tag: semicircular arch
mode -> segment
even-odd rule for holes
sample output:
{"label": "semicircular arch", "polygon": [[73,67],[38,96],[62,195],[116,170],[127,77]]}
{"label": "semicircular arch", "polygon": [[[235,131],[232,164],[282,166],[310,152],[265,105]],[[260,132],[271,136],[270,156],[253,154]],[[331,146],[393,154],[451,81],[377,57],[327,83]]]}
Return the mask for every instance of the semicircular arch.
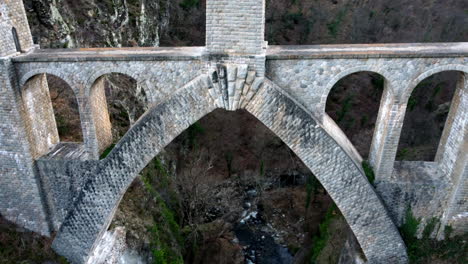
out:
{"label": "semicircular arch", "polygon": [[[382,72],[376,70],[371,68],[367,65],[361,65],[363,66],[358,66],[347,69],[343,71],[342,71],[333,77],[327,84],[323,93],[323,98],[322,96],[320,109],[324,114],[325,112],[327,99],[331,91],[336,84],[341,80],[352,74],[363,72],[369,72],[377,74],[382,77],[383,77],[385,83],[389,82],[389,79],[387,77],[387,73],[382,71]],[[390,89],[390,93],[393,95],[395,94],[393,90]],[[391,86],[386,86],[389,87]]]}
{"label": "semicircular arch", "polygon": [[90,76],[87,81],[85,87],[86,87],[85,94],[88,98],[90,96],[92,88],[96,81],[102,77],[106,75],[113,74],[120,74],[125,75],[130,77],[136,81],[138,85],[141,85],[147,95],[149,95],[149,91],[145,81],[140,79],[140,78],[139,74],[134,71],[129,70],[127,69],[105,68],[97,71]]}
{"label": "semicircular arch", "polygon": [[23,75],[20,80],[19,84],[21,88],[22,89],[27,82],[28,81],[33,77],[41,74],[52,75],[63,80],[72,90],[76,98],[77,96],[78,98],[79,92],[77,87],[73,85],[75,83],[65,74],[64,74],[60,71],[55,69],[43,68],[38,68],[40,69],[35,69],[28,72]]}
{"label": "semicircular arch", "polygon": [[463,72],[464,74],[468,74],[468,66],[457,64],[448,64],[450,65],[445,65],[432,68],[412,78],[412,80],[408,86],[403,93],[402,100],[403,102],[407,102],[415,88],[417,87],[419,83],[435,74],[443,72],[454,71]]}

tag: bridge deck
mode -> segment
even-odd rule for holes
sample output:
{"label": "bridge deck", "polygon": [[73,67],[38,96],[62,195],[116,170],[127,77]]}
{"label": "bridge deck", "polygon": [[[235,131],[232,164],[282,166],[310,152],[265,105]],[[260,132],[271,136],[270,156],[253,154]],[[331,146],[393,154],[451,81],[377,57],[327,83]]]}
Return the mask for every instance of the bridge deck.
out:
{"label": "bridge deck", "polygon": [[80,61],[128,61],[133,60],[137,61],[150,60],[193,60],[200,59],[204,51],[204,47],[159,47],[155,48],[139,47],[131,47],[129,48],[93,48],[71,49],[37,49],[29,53],[13,58],[13,61],[18,62],[40,62],[69,61],[73,62]]}
{"label": "bridge deck", "polygon": [[287,59],[326,58],[394,58],[446,57],[464,57],[468,55],[468,42],[462,42],[460,43],[415,43],[407,44],[403,43],[399,44],[362,44],[318,45],[299,45],[277,46],[269,46],[267,53],[267,59]]}
{"label": "bridge deck", "polygon": [[70,143],[62,142],[58,144],[57,144],[50,152],[39,158],[42,160],[86,160],[87,156],[85,150],[84,145],[79,143]]}
{"label": "bridge deck", "polygon": [[[267,59],[309,59],[332,58],[375,58],[386,57],[390,58],[425,57],[464,57],[468,56],[468,42],[460,43],[427,43],[405,44],[356,44],[334,45],[298,45],[276,46],[269,46],[266,53]],[[134,47],[132,48],[94,48],[72,49],[37,49],[29,53],[13,58],[13,61],[18,62],[89,61],[129,61],[133,60],[137,61],[152,60],[200,60],[205,53],[205,47],[160,47],[154,48]]]}

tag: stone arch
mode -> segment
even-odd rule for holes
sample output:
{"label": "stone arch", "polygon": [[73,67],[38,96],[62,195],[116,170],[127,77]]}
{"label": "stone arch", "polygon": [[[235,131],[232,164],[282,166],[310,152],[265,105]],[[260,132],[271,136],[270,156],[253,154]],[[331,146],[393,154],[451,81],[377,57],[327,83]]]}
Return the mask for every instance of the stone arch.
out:
{"label": "stone arch", "polygon": [[330,92],[335,85],[342,79],[352,74],[360,72],[371,72],[379,75],[383,77],[384,79],[384,84],[385,88],[387,88],[391,95],[395,94],[392,88],[389,84],[391,80],[387,77],[387,73],[384,71],[377,71],[371,67],[367,65],[361,65],[363,66],[358,66],[350,68],[346,70],[342,71],[336,75],[327,83],[323,92],[323,95],[321,99],[320,108],[319,110],[323,112],[324,114],[326,106],[326,102]]}
{"label": "stone arch", "polygon": [[145,91],[145,93],[149,95],[149,90],[145,81],[140,78],[139,74],[135,71],[129,70],[128,67],[123,67],[119,68],[107,68],[101,69],[95,72],[90,76],[86,82],[85,89],[85,96],[89,97],[94,84],[95,84],[97,80],[104,76],[109,74],[116,73],[126,75],[136,80],[137,83],[142,86],[142,87]]}
{"label": "stone arch", "polygon": [[[354,161],[304,108],[267,80],[253,100],[246,106],[246,110],[258,119],[277,135],[296,153],[318,178],[337,204],[360,243],[370,263],[408,263],[404,244],[386,210],[373,189]],[[199,119],[217,108],[216,102],[208,95],[209,85],[202,81],[189,83],[184,89],[180,90],[165,102],[151,108],[124,137],[107,157],[98,163],[96,170],[86,172],[90,179],[86,184],[53,243],[54,250],[67,257],[74,263],[83,263],[93,249],[96,241],[107,228],[120,201],[132,181],[151,159],[178,135]]]}
{"label": "stone arch", "polygon": [[[380,117],[384,114],[386,106],[389,102],[393,103],[395,100],[394,92],[389,80],[382,74],[376,71],[370,70],[365,65],[356,67],[346,70],[335,76],[327,86],[325,101],[323,105],[324,121],[328,119],[335,123],[336,128],[342,130],[342,137],[346,138],[356,153],[358,153],[365,159],[369,159],[375,150],[375,141],[379,135],[378,134],[379,129],[383,124]],[[361,91],[353,94],[348,94],[347,97],[343,97],[333,103],[332,99],[337,96],[339,97],[347,94],[343,92],[338,93],[334,92],[341,81],[353,78],[355,74],[367,74],[369,73],[376,76],[370,76],[372,79],[370,85],[375,86],[374,81],[376,77],[380,78],[377,85],[382,86],[377,90],[373,90],[375,96],[369,93]],[[358,109],[367,109],[361,113],[352,115],[353,107],[348,111],[351,115],[345,113],[346,105],[350,106],[355,103],[360,104]],[[358,97],[368,95],[370,98],[361,99]],[[342,86],[346,87],[351,82],[344,82]],[[359,84],[366,80],[359,79]],[[337,107],[333,113],[333,105]],[[374,104],[367,103],[370,99]]]}
{"label": "stone arch", "polygon": [[[453,168],[457,152],[462,144],[464,135],[464,128],[467,124],[466,117],[466,109],[464,101],[466,101],[468,96],[467,82],[468,72],[468,67],[463,65],[455,64],[449,64],[431,68],[411,79],[408,85],[403,92],[402,97],[402,103],[405,110],[401,118],[402,125],[398,140],[398,150],[395,158],[402,160],[420,160],[437,163],[443,172],[448,175]],[[431,151],[424,150],[428,154],[423,156],[416,151],[410,151],[414,148],[424,146],[419,143],[413,143],[406,145],[400,140],[404,137],[409,135],[401,132],[408,132],[408,125],[413,122],[408,122],[409,111],[412,111],[410,99],[416,88],[420,84],[427,79],[443,72],[457,72],[459,76],[452,98],[450,100],[450,106],[447,117],[444,122],[441,134],[428,134],[434,139],[438,140],[438,145],[432,144],[428,145]],[[420,132],[412,138],[420,138]],[[436,120],[435,115],[431,119]],[[423,137],[428,140],[427,136]],[[419,153],[424,153],[420,150]],[[427,129],[422,131],[429,131]],[[417,153],[412,155],[411,153]]]}
{"label": "stone arch", "polygon": [[450,71],[456,71],[463,72],[468,75],[468,66],[457,64],[447,64],[449,65],[445,65],[432,68],[412,78],[410,83],[406,89],[405,90],[402,97],[402,101],[406,104],[416,86],[425,79],[431,76],[441,72]]}
{"label": "stone arch", "polygon": [[[116,141],[114,140],[121,137],[119,135],[118,138],[113,137],[112,122],[112,116],[109,110],[109,103],[105,88],[106,84],[104,77],[111,74],[116,74],[124,76],[130,80],[134,84],[139,85],[146,96],[148,100],[148,92],[145,85],[138,81],[135,77],[139,77],[134,72],[123,70],[104,69],[96,73],[90,80],[95,80],[90,86],[88,85],[85,92],[90,104],[90,108],[93,121],[97,148],[96,153],[98,154],[104,151]],[[130,127],[130,114],[127,126]],[[127,97],[131,97],[128,94]]]}
{"label": "stone arch", "polygon": [[75,95],[75,97],[78,97],[80,93],[79,94],[79,89],[75,86],[73,81],[69,78],[69,76],[65,74],[61,71],[57,69],[45,68],[37,68],[39,69],[34,69],[24,74],[21,78],[19,83],[20,87],[24,87],[24,86],[28,80],[35,76],[40,74],[44,74],[53,75],[61,79],[66,82],[68,86],[72,89]]}
{"label": "stone arch", "polygon": [[[81,148],[83,140],[82,136],[85,132],[85,127],[82,118],[77,96],[75,92],[67,82],[61,78],[53,74],[41,73],[27,77],[21,87],[21,99],[23,103],[24,112],[23,117],[25,121],[26,128],[31,147],[31,151],[34,158],[37,158],[49,152],[60,143],[68,142],[70,148],[77,149]],[[49,85],[49,81],[52,81],[52,86]],[[73,136],[78,134],[79,137]],[[60,88],[56,90],[52,88]]]}

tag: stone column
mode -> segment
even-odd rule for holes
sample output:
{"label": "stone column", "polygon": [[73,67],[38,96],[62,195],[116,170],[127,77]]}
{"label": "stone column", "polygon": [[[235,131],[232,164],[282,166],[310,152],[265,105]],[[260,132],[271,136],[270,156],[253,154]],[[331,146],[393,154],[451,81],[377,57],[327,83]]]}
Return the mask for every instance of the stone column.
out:
{"label": "stone column", "polygon": [[99,159],[100,154],[108,147],[112,144],[113,140],[112,135],[112,126],[110,120],[104,86],[104,79],[100,78],[95,82],[91,88],[90,94],[79,99],[80,107],[80,112],[82,121],[84,142],[90,159]]}
{"label": "stone column", "polygon": [[21,89],[21,97],[25,112],[24,119],[26,130],[29,139],[31,155],[36,159],[43,155],[47,154],[54,146],[60,142],[59,135],[55,118],[47,81],[46,74],[40,74],[29,79]]}
{"label": "stone column", "polygon": [[89,159],[99,159],[99,154],[98,143],[96,137],[96,133],[94,125],[94,120],[93,120],[89,97],[85,96],[81,96],[76,98],[79,106],[81,125],[82,126],[83,140],[85,150]]}
{"label": "stone column", "polygon": [[382,96],[379,113],[377,119],[369,156],[369,160],[374,169],[377,181],[387,179],[392,175],[396,155],[400,136],[406,110],[406,103],[402,103],[398,102],[395,95],[389,85],[394,85],[389,82],[385,88]]}
{"label": "stone column", "polygon": [[460,78],[457,85],[457,89],[452,100],[450,111],[445,126],[436,156],[436,162],[438,162],[440,168],[448,178],[447,180],[451,183],[452,188],[448,197],[448,204],[442,218],[442,226],[446,225],[450,225],[455,228],[456,232],[462,233],[468,231],[468,205],[466,202],[468,198],[468,131],[467,127],[468,105],[468,83],[467,81],[468,73],[460,74]]}
{"label": "stone column", "polygon": [[91,116],[92,121],[94,125],[94,130],[95,142],[93,147],[98,153],[97,157],[101,153],[108,147],[112,144],[112,126],[109,115],[109,112],[107,108],[107,102],[105,90],[104,86],[105,84],[105,78],[100,78],[92,85],[89,99],[89,106],[88,106]]}
{"label": "stone column", "polygon": [[439,144],[435,160],[440,165],[440,169],[447,175],[451,174],[460,151],[462,151],[463,139],[466,133],[466,127],[468,112],[468,84],[466,81],[467,74],[461,73],[458,81],[456,90],[452,99],[450,109]]}

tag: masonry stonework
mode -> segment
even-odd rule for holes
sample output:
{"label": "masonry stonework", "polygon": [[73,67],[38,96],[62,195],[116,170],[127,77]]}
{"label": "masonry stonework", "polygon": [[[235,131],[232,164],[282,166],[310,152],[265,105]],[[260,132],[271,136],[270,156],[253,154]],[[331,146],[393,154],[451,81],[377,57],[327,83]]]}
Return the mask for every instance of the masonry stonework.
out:
{"label": "masonry stonework", "polygon": [[[217,108],[231,110],[246,109],[279,136],[305,163],[325,187],[345,217],[370,263],[408,263],[405,247],[396,228],[402,221],[406,207],[411,206],[416,216],[425,220],[435,217],[441,218],[443,224],[452,224],[456,232],[466,232],[468,214],[467,159],[468,65],[468,43],[298,46],[268,46],[263,38],[265,9],[264,0],[243,0],[237,1],[207,0],[207,32],[206,47],[49,50],[29,49],[33,47],[21,0],[4,0],[0,6],[0,215],[21,226],[45,235],[56,232],[53,248],[74,263],[85,263],[99,239],[106,230],[123,195],[132,181],[151,159],[179,134],[200,118]],[[435,162],[394,162],[409,96],[418,83],[433,74],[445,71],[458,71],[461,75]],[[362,158],[346,136],[325,112],[326,99],[335,83],[350,74],[362,71],[376,72],[384,77],[385,83],[369,159],[377,173],[375,187],[368,183],[361,165]],[[149,109],[118,143],[105,159],[99,160],[99,156],[112,140],[102,77],[109,73],[120,73],[133,77],[148,97]],[[78,101],[84,143],[61,142],[57,136],[45,74],[55,75],[69,84]],[[16,29],[21,48],[19,53],[11,33],[12,27]]]}
{"label": "masonry stonework", "polygon": [[30,144],[30,150],[33,158],[38,158],[43,155],[48,153],[52,147],[56,145],[59,141],[59,136],[51,100],[48,87],[47,79],[45,74],[41,74],[32,78],[26,83],[21,91],[21,95],[23,102],[25,113],[25,124]]}
{"label": "masonry stonework", "polygon": [[224,0],[219,0],[215,1],[207,1],[206,28],[207,32],[206,39],[207,52],[214,54],[261,54],[265,45],[264,37],[265,19],[265,0],[240,0],[236,1]]}
{"label": "masonry stonework", "polygon": [[17,47],[15,44],[15,37],[13,31],[16,31],[18,43],[20,47],[20,51],[28,51],[33,47],[33,43],[31,34],[26,15],[22,1],[14,0],[3,0],[0,4],[0,56],[5,56],[13,54],[17,52]]}
{"label": "masonry stonework", "polygon": [[50,232],[47,209],[43,200],[41,183],[36,173],[31,148],[25,127],[24,119],[25,115],[16,82],[14,69],[13,65],[9,59],[0,59],[0,214],[7,219],[21,226],[44,235],[49,235]]}

